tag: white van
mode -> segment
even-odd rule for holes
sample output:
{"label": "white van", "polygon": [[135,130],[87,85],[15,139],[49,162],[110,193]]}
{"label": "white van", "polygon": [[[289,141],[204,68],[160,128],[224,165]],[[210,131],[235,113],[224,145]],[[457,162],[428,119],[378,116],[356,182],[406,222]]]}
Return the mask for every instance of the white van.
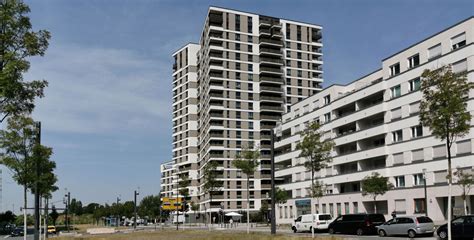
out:
{"label": "white van", "polygon": [[296,219],[294,221],[292,227],[293,232],[311,231],[312,227],[312,221],[311,216],[313,215],[314,217],[314,221],[313,226],[315,230],[315,231],[322,230],[327,230],[329,224],[332,220],[332,216],[330,214],[306,214],[300,216]]}

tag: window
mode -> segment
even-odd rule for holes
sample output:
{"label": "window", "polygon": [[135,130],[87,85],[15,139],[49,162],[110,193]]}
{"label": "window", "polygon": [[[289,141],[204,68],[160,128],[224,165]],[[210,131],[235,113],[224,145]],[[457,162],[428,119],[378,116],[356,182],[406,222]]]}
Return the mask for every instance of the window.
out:
{"label": "window", "polygon": [[236,31],[240,31],[240,15],[236,15],[235,18],[235,29]]}
{"label": "window", "polygon": [[324,114],[324,122],[326,123],[331,121],[331,113],[328,113]]}
{"label": "window", "polygon": [[302,85],[302,81],[303,80],[299,79],[297,81],[298,86],[302,86],[303,84]]}
{"label": "window", "polygon": [[396,85],[398,86],[393,87],[389,90],[391,90],[391,98],[393,98],[400,97],[401,95],[401,89],[400,85]]}
{"label": "window", "polygon": [[331,101],[330,95],[328,95],[324,97],[324,103],[325,105],[330,103]]}
{"label": "window", "polygon": [[412,138],[415,138],[423,136],[423,133],[422,126],[420,125],[412,127],[411,126]]}
{"label": "window", "polygon": [[417,79],[414,79],[410,81],[409,82],[410,89],[411,93],[413,91],[417,91],[419,90],[421,86],[421,82],[420,78],[415,78]]}
{"label": "window", "polygon": [[297,52],[297,57],[298,59],[302,59],[302,53],[301,52]]}
{"label": "window", "polygon": [[393,142],[398,142],[403,141],[403,139],[402,130],[397,130],[399,131],[392,132],[392,138]]}
{"label": "window", "polygon": [[358,213],[359,212],[358,209],[358,202],[353,202],[353,213]]}
{"label": "window", "polygon": [[441,44],[438,44],[428,49],[428,58],[431,59],[441,56],[442,53]]}
{"label": "window", "polygon": [[400,65],[401,64],[397,63],[391,66],[390,67],[390,76],[392,76],[396,75],[400,73]]}
{"label": "window", "polygon": [[242,35],[238,34],[235,34],[235,39],[236,41],[240,41],[241,40],[240,36]]}
{"label": "window", "polygon": [[414,182],[414,186],[417,186],[424,185],[424,181],[425,181],[422,173],[418,173],[420,174],[414,174],[413,176]]}
{"label": "window", "polygon": [[287,58],[291,58],[291,53],[288,49],[286,52],[286,56]]}
{"label": "window", "polygon": [[462,60],[452,64],[452,72],[454,73],[458,73],[467,71],[467,60],[465,59],[463,60]]}
{"label": "window", "polygon": [[253,64],[249,64],[248,67],[248,71],[252,72],[253,70]]}
{"label": "window", "polygon": [[395,186],[398,188],[405,187],[405,176],[396,176],[395,179]]}
{"label": "window", "polygon": [[453,50],[457,49],[466,45],[466,37],[465,33],[463,33],[456,36],[451,39],[452,48]]}
{"label": "window", "polygon": [[425,199],[423,198],[419,199],[414,199],[414,213],[425,213]]}
{"label": "window", "polygon": [[291,76],[291,69],[287,69],[286,74],[287,76]]}
{"label": "window", "polygon": [[302,48],[301,43],[297,43],[297,50],[301,50]]}
{"label": "window", "polygon": [[252,45],[247,45],[247,51],[249,52],[253,52],[253,50]]}
{"label": "window", "polygon": [[406,200],[404,199],[398,199],[396,200],[395,201],[395,212],[398,214],[406,214]]}
{"label": "window", "polygon": [[420,59],[419,54],[417,54],[409,58],[408,59],[408,66],[409,68],[413,68],[419,65],[420,63]]}
{"label": "window", "polygon": [[247,19],[247,25],[248,23],[247,29],[248,27],[248,32],[251,33],[253,32],[253,26],[252,17],[249,16]]}

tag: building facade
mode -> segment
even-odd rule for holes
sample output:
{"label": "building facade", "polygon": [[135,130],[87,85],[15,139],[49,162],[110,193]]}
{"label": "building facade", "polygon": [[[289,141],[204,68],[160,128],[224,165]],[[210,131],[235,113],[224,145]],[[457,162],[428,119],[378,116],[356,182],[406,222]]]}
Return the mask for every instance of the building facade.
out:
{"label": "building facade", "polygon": [[[173,67],[173,160],[176,165],[176,174],[179,179],[186,177],[192,180],[189,190],[191,201],[200,204],[201,211],[238,211],[246,208],[246,187],[250,186],[250,208],[255,211],[259,209],[262,201],[268,201],[270,186],[270,139],[271,131],[284,112],[288,110],[290,105],[320,91],[322,79],[322,51],[321,26],[216,7],[209,7],[199,44],[189,44],[174,53],[175,63]],[[260,149],[260,166],[248,184],[245,176],[232,165],[232,161],[242,149],[254,146]],[[218,180],[222,181],[223,186],[221,190],[213,193],[213,201],[210,202],[209,194],[203,191],[202,169],[212,160],[218,163]]]}
{"label": "building facade", "polygon": [[160,193],[162,198],[169,198],[176,197],[177,192],[176,175],[176,166],[174,162],[175,161],[167,161],[169,162],[162,163],[160,167],[161,176],[160,189],[161,187]]}
{"label": "building facade", "polygon": [[[383,60],[381,68],[346,85],[333,85],[291,106],[291,111],[283,115],[281,125],[277,128],[278,140],[275,145],[277,155],[275,161],[278,167],[276,174],[280,188],[285,189],[292,198],[286,203],[278,205],[277,212],[277,223],[290,223],[298,215],[314,212],[329,213],[335,216],[343,214],[374,211],[374,202],[370,197],[361,195],[361,182],[363,178],[376,172],[388,178],[396,188],[377,198],[376,206],[377,212],[383,213],[388,217],[394,211],[399,215],[423,215],[427,210],[430,217],[436,222],[445,222],[447,210],[447,160],[445,143],[431,135],[429,127],[420,126],[419,115],[420,101],[423,97],[420,90],[421,74],[426,69],[435,69],[444,65],[451,65],[453,72],[466,71],[468,80],[474,83],[474,18],[470,18],[403,50]],[[311,182],[311,173],[304,168],[305,159],[298,157],[299,152],[295,147],[301,139],[300,133],[308,123],[319,122],[325,139],[333,139],[335,146],[332,154],[333,159],[327,168],[315,173],[315,178],[327,185],[326,194],[318,200],[309,198],[309,189]],[[458,138],[452,148],[453,158],[452,168],[459,168],[472,172],[474,167],[473,154],[474,128],[464,137]],[[453,185],[454,213],[458,215],[462,213],[461,187]],[[474,113],[474,91],[469,94],[467,102],[468,111]],[[469,209],[473,214],[474,196],[470,195],[467,200]],[[425,209],[424,186],[425,180],[427,188],[427,209]]]}

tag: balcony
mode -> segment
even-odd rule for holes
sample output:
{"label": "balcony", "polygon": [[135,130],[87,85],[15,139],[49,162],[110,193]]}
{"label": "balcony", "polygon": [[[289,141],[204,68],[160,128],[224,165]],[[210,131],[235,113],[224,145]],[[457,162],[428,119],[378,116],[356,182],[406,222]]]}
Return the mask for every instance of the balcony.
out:
{"label": "balcony", "polygon": [[223,118],[224,116],[224,114],[220,113],[211,112],[210,115],[212,117]]}
{"label": "balcony", "polygon": [[283,45],[282,41],[272,39],[260,38],[259,40],[259,44],[262,45],[278,46],[282,47]]}
{"label": "balcony", "polygon": [[280,120],[281,118],[281,116],[277,115],[263,115],[263,113],[260,117],[261,120]]}
{"label": "balcony", "polygon": [[269,130],[270,130],[274,128],[275,126],[275,124],[266,124],[262,123],[260,127],[262,128],[260,129]]}
{"label": "balcony", "polygon": [[221,93],[210,92],[212,93],[208,94],[210,95],[210,97],[222,98],[225,96]]}
{"label": "balcony", "polygon": [[283,98],[281,97],[265,96],[260,96],[260,100],[263,101],[273,101],[282,102],[283,100]]}
{"label": "balcony", "polygon": [[320,30],[314,31],[313,29],[312,34],[312,38],[313,42],[321,42],[322,35]]}
{"label": "balcony", "polygon": [[[260,86],[260,90],[261,92],[265,91],[276,92],[282,92],[282,89],[280,87],[264,86]],[[281,80],[280,78],[279,80]]]}
{"label": "balcony", "polygon": [[283,65],[283,60],[281,59],[274,58],[260,57],[260,63],[263,64],[279,65]]}
{"label": "balcony", "polygon": [[270,29],[266,29],[262,28],[261,30],[260,28],[260,35],[266,35],[270,36],[271,34],[271,30]]}
{"label": "balcony", "polygon": [[264,67],[260,67],[260,72],[263,72],[273,74],[277,74],[281,75],[282,73],[282,72],[280,68]]}
{"label": "balcony", "polygon": [[283,108],[280,106],[269,106],[263,105],[260,107],[262,111],[270,111],[283,112]]}
{"label": "balcony", "polygon": [[281,56],[281,54],[282,54],[280,49],[276,49],[268,48],[261,47],[260,49],[260,53],[262,54],[266,54],[275,55]]}
{"label": "balcony", "polygon": [[219,78],[223,78],[223,74],[221,72],[217,73],[219,72],[210,72],[209,75],[211,77]]}
{"label": "balcony", "polygon": [[223,18],[222,13],[218,12],[210,12],[209,15],[209,24],[212,26],[217,26],[221,27],[223,23]]}
{"label": "balcony", "polygon": [[177,69],[177,63],[174,63],[173,66],[173,70],[176,71]]}
{"label": "balcony", "polygon": [[[260,78],[260,82],[264,82],[279,83],[283,83],[283,80],[279,77],[273,77],[261,76]],[[282,89],[278,90],[281,91],[281,90]]]}
{"label": "balcony", "polygon": [[209,154],[210,158],[223,158],[224,156],[224,154],[222,153],[211,153]]}

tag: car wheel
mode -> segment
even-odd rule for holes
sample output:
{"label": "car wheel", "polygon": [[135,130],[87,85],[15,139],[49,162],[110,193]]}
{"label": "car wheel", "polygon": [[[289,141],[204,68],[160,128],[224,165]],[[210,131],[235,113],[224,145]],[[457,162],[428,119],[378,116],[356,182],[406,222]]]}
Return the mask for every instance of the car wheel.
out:
{"label": "car wheel", "polygon": [[359,228],[358,230],[357,228],[356,234],[359,236],[363,235],[364,233],[363,229]]}
{"label": "car wheel", "polygon": [[329,228],[328,231],[329,234],[335,234],[335,232],[333,228]]}
{"label": "car wheel", "polygon": [[297,231],[296,227],[292,227],[293,232],[296,233]]}
{"label": "car wheel", "polygon": [[379,230],[379,236],[381,237],[385,237],[387,235],[385,231],[383,230]]}
{"label": "car wheel", "polygon": [[441,239],[447,239],[447,232],[444,230],[443,230],[438,233],[440,234],[438,234]]}
{"label": "car wheel", "polygon": [[409,238],[413,238],[416,237],[416,232],[412,230],[409,230],[408,232],[408,236]]}

